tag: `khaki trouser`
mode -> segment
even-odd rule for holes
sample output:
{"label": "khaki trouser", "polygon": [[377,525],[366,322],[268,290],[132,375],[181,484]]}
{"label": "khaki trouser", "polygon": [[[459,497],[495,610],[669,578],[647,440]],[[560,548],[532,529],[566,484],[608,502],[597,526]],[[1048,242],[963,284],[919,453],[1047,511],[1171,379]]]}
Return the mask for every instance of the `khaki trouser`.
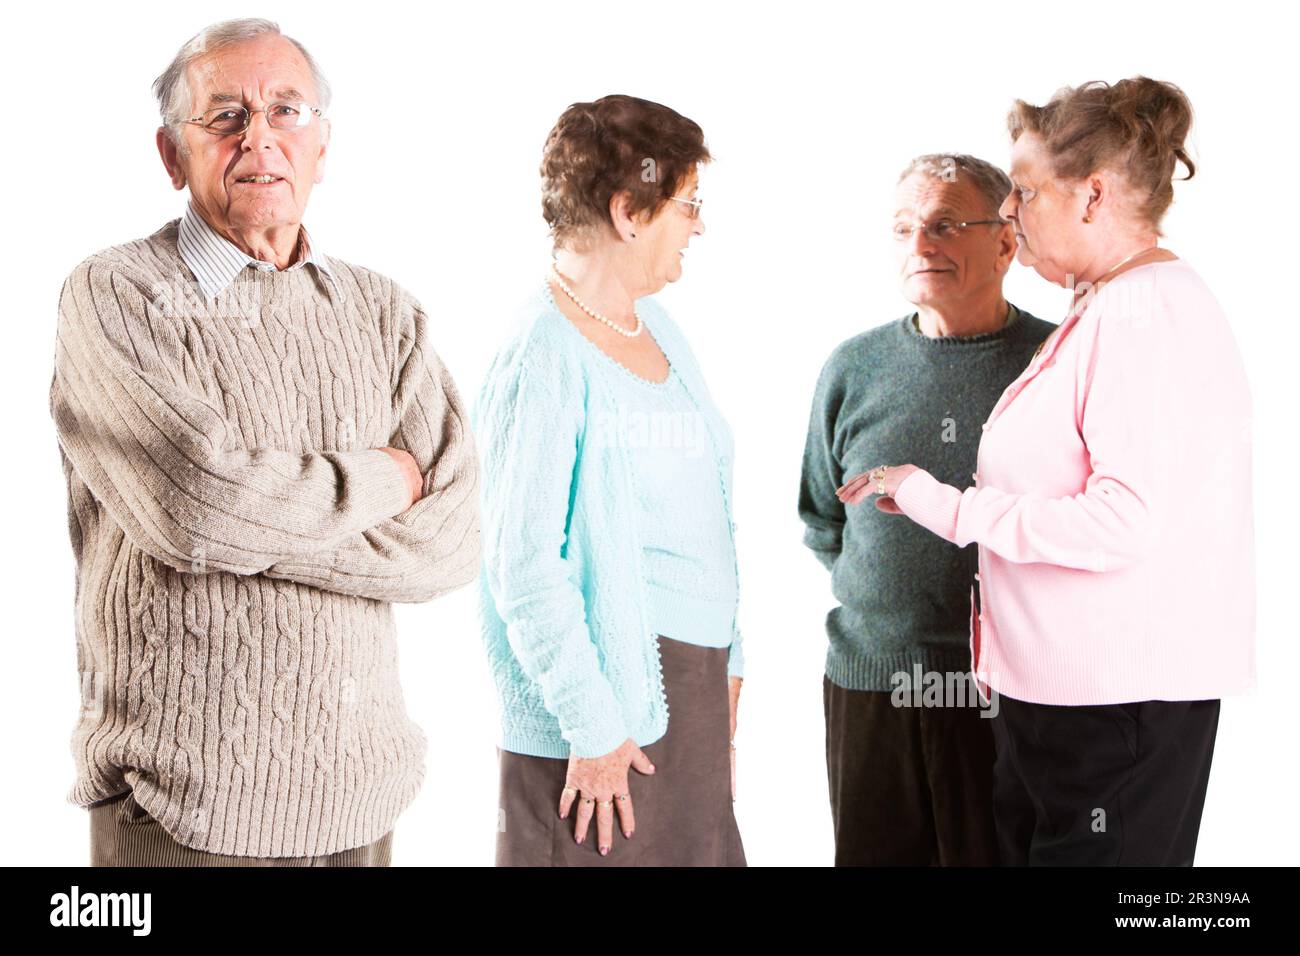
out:
{"label": "khaki trouser", "polygon": [[393,830],[371,844],[320,856],[292,857],[251,857],[214,854],[178,843],[128,792],[90,807],[91,866],[164,867],[188,866],[245,867],[343,867],[390,866]]}

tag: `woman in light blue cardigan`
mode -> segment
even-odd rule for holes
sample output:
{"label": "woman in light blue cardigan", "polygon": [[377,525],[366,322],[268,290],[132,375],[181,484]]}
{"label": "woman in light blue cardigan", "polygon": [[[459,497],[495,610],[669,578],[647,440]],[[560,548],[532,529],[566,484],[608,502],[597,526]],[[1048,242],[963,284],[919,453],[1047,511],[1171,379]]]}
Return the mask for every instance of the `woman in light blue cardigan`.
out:
{"label": "woman in light blue cardigan", "polygon": [[[554,238],[555,262],[489,371],[473,417],[482,457],[483,567],[480,588],[484,638],[502,709],[497,865],[745,865],[744,852],[734,815],[734,732],[743,660],[736,620],[738,585],[731,510],[732,436],[709,395],[690,348],[674,322],[650,295],[681,276],[683,249],[705,230],[696,193],[699,165],[710,160],[699,126],[664,106],[628,96],[610,96],[566,109],[547,139],[542,165],[544,214]],[[587,837],[594,816],[596,840]]]}

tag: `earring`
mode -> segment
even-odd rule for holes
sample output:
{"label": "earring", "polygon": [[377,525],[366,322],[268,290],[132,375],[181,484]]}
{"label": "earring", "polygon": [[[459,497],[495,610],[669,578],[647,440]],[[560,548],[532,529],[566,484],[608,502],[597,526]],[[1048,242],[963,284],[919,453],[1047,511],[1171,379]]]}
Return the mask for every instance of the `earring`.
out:
{"label": "earring", "polygon": [[1085,223],[1091,223],[1092,221],[1091,217],[1087,215],[1084,216],[1082,221]]}
{"label": "earring", "polygon": [[634,233],[630,233],[631,238],[635,238],[636,236],[636,234]]}

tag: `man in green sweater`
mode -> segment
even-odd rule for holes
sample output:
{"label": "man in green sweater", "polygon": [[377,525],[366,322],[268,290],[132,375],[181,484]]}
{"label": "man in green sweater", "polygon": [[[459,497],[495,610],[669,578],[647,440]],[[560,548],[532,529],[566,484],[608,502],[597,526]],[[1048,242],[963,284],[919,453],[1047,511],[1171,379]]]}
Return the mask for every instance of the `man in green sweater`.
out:
{"label": "man in green sweater", "polygon": [[993,820],[993,743],[989,722],[996,700],[985,710],[970,683],[969,629],[976,546],[960,549],[914,524],[873,507],[846,509],[835,494],[845,478],[885,461],[910,461],[958,488],[971,485],[983,424],[1005,387],[1016,378],[1054,327],[1006,302],[1001,285],[1017,249],[1013,227],[999,219],[997,209],[1012,187],[1005,173],[985,161],[961,154],[931,154],[915,159],[899,176],[893,225],[901,290],[917,311],[846,340],[833,351],[816,384],[802,468],[799,513],[806,526],[804,542],[831,573],[836,607],[826,616],[829,649],[823,685],[828,773],[837,865],[991,865],[999,863]]}

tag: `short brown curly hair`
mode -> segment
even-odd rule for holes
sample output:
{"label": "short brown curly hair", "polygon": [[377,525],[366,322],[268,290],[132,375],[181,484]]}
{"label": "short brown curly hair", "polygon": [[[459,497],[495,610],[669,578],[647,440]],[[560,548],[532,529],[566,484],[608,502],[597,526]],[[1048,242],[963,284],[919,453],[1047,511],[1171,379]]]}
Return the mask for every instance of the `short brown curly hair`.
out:
{"label": "short brown curly hair", "polygon": [[691,170],[711,159],[700,125],[664,105],[627,95],[613,93],[591,102],[574,103],[564,111],[546,139],[541,163],[543,216],[550,227],[555,249],[591,239],[602,226],[613,227],[608,205],[613,194],[625,190],[631,194],[631,212],[635,215],[646,211],[655,216],[689,177]]}

